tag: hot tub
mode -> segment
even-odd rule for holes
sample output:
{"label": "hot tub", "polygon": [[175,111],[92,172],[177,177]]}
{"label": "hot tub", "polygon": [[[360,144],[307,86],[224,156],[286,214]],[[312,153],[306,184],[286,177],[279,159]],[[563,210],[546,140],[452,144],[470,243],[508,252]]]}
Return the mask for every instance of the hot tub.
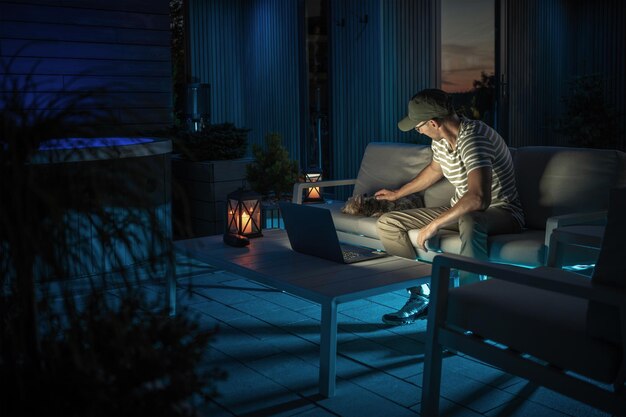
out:
{"label": "hot tub", "polygon": [[70,277],[104,273],[151,261],[153,265],[156,259],[168,253],[172,236],[171,213],[171,191],[170,156],[172,145],[170,140],[140,137],[105,137],[101,138],[69,138],[49,140],[41,144],[39,151],[29,160],[36,174],[37,183],[52,196],[57,205],[61,206],[65,256],[68,260]]}

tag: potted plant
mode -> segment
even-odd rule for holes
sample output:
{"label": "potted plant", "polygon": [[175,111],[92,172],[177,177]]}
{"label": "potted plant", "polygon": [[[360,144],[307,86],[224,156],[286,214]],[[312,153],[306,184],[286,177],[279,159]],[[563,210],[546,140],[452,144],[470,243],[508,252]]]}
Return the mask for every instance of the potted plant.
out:
{"label": "potted plant", "polygon": [[255,160],[246,166],[246,180],[252,189],[263,195],[263,225],[266,226],[271,217],[271,225],[278,224],[278,214],[277,201],[291,195],[294,183],[298,181],[299,173],[297,161],[290,159],[288,151],[282,144],[282,136],[277,133],[268,133],[265,137],[265,147],[254,143],[252,151]]}
{"label": "potted plant", "polygon": [[207,125],[200,132],[191,132],[181,129],[172,129],[169,137],[173,138],[175,156],[172,157],[173,200],[174,238],[187,238],[224,233],[225,220],[226,195],[241,186],[245,176],[245,168],[251,158],[246,158],[248,129],[235,127],[232,123]]}

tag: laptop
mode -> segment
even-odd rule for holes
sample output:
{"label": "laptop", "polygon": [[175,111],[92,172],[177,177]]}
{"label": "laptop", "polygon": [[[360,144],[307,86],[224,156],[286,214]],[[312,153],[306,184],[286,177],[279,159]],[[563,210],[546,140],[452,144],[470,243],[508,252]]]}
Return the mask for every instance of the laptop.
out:
{"label": "laptop", "polygon": [[341,263],[349,264],[387,256],[385,252],[347,244],[340,244],[332,217],[331,212],[327,209],[304,205],[285,202],[278,202],[291,247],[295,251]]}

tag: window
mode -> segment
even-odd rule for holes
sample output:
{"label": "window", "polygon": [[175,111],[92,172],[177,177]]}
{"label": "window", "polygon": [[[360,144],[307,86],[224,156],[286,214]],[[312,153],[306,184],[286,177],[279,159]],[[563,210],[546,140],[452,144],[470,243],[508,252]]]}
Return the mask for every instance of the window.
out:
{"label": "window", "polygon": [[470,118],[483,120],[492,126],[494,125],[495,83],[495,5],[494,0],[441,0],[441,53],[442,89],[452,94],[458,112]]}

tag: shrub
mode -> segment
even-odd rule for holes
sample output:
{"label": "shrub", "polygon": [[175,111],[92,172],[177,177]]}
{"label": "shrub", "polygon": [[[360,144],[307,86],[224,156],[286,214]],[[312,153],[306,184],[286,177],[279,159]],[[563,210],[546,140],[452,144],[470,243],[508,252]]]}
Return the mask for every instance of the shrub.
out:
{"label": "shrub", "polygon": [[246,178],[248,182],[254,190],[268,197],[272,192],[276,198],[280,199],[283,193],[288,193],[292,191],[293,185],[298,179],[298,162],[290,159],[288,152],[282,144],[281,134],[275,133],[268,133],[265,138],[265,148],[257,144],[253,144],[252,150],[255,161],[247,166],[247,173]]}

